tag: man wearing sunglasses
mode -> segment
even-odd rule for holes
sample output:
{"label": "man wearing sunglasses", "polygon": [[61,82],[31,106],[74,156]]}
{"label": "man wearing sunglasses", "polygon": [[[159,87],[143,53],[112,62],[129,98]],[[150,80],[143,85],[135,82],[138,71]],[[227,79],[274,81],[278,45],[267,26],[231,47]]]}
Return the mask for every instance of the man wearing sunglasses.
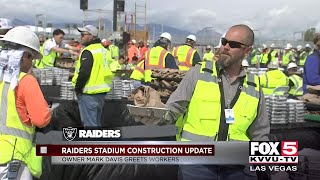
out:
{"label": "man wearing sunglasses", "polygon": [[73,55],[77,55],[79,54],[75,51],[79,51],[81,50],[77,48],[64,43],[63,42],[65,33],[60,29],[55,29],[53,32],[53,37],[49,39],[44,42],[43,47],[41,53],[43,54],[43,58],[42,59],[37,67],[39,68],[54,67],[56,59],[59,57],[59,53],[69,53]]}
{"label": "man wearing sunglasses", "polygon": [[[231,27],[227,32],[225,36],[221,38],[220,56],[216,62],[206,61],[190,69],[179,85],[175,92],[171,95],[167,103],[169,111],[165,117],[166,122],[175,123],[178,129],[177,136],[177,141],[251,141],[269,141],[268,136],[270,129],[270,122],[267,117],[264,97],[259,82],[258,77],[245,71],[241,65],[244,58],[250,53],[254,40],[254,33],[248,26],[240,24]],[[241,165],[223,166],[214,165],[210,166],[204,165],[181,165],[179,172],[180,179],[225,179],[256,179],[256,175],[250,173],[248,169]]]}
{"label": "man wearing sunglasses", "polygon": [[84,126],[87,127],[101,126],[101,122],[102,118],[104,103],[106,93],[110,91],[112,82],[113,75],[109,67],[109,66],[113,60],[106,54],[110,51],[106,51],[105,47],[101,43],[101,41],[98,37],[98,32],[97,28],[92,25],[87,25],[84,27],[77,27],[78,31],[81,33],[81,37],[82,43],[85,47],[80,54],[79,59],[76,64],[74,76],[72,80],[78,98],[78,102],[81,120]]}

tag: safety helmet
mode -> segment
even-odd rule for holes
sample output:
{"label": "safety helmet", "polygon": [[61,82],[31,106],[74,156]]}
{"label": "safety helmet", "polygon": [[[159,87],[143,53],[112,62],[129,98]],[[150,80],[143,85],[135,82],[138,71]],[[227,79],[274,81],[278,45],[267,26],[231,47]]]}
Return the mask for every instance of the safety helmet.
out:
{"label": "safety helmet", "polygon": [[268,48],[266,44],[264,44],[262,45],[263,49],[264,49]]}
{"label": "safety helmet", "polygon": [[3,38],[0,39],[0,41],[5,42],[13,43],[27,47],[35,51],[34,55],[35,55],[34,59],[42,59],[42,55],[40,52],[40,45],[38,37],[30,28],[23,26],[18,26],[14,28],[13,28],[6,33]]}
{"label": "safety helmet", "polygon": [[288,43],[285,48],[286,50],[287,48],[287,50],[292,48],[292,45],[289,43]]}
{"label": "safety helmet", "polygon": [[211,47],[212,46],[208,45],[207,44],[206,49],[211,49]]}
{"label": "safety helmet", "polygon": [[136,44],[136,40],[134,39],[130,40],[132,41],[132,43]]}
{"label": "safety helmet", "polygon": [[273,43],[269,46],[272,48],[276,47],[275,46],[275,44]]}
{"label": "safety helmet", "polygon": [[196,36],[194,35],[188,35],[187,38],[188,39],[192,40],[196,42]]}
{"label": "safety helmet", "polygon": [[300,45],[298,45],[297,48],[298,51],[301,51],[303,47]]}
{"label": "safety helmet", "polygon": [[169,40],[171,43],[171,35],[167,32],[165,32],[161,34],[160,37],[161,38],[165,38]]}
{"label": "safety helmet", "polygon": [[274,62],[269,63],[268,68],[271,69],[275,69],[279,68],[279,65],[277,61],[272,61]]}
{"label": "safety helmet", "polygon": [[288,70],[292,68],[297,68],[297,64],[293,62],[290,62],[287,67],[287,71]]}
{"label": "safety helmet", "polygon": [[248,67],[249,65],[248,61],[245,59],[242,61],[242,66],[244,67]]}
{"label": "safety helmet", "polygon": [[311,45],[310,44],[306,44],[305,47],[307,48],[311,48]]}

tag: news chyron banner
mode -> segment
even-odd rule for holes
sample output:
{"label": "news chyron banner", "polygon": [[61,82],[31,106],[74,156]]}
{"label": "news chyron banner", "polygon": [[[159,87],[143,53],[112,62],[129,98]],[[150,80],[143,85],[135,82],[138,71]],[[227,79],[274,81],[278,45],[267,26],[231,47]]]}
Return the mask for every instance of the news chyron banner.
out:
{"label": "news chyron banner", "polygon": [[[296,171],[298,160],[298,141],[272,141],[258,142],[252,141],[250,142],[236,141],[188,142],[166,141],[121,141],[122,133],[120,129],[86,129],[67,127],[58,135],[53,135],[37,143],[36,152],[38,156],[51,156],[52,164],[62,164],[66,165],[77,164],[159,164],[176,165],[185,164],[230,165],[250,165],[250,171]],[[61,137],[55,141],[51,140],[59,136]]]}

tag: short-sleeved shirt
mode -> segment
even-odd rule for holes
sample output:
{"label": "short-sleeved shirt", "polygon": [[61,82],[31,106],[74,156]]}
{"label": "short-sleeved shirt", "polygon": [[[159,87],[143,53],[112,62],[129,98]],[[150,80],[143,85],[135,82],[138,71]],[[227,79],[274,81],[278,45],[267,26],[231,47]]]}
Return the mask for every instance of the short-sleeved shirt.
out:
{"label": "short-sleeved shirt", "polygon": [[50,54],[52,48],[55,47],[68,48],[69,46],[69,45],[62,42],[61,45],[58,45],[53,38],[49,40],[47,40],[49,41],[44,44],[44,55],[46,56]]}

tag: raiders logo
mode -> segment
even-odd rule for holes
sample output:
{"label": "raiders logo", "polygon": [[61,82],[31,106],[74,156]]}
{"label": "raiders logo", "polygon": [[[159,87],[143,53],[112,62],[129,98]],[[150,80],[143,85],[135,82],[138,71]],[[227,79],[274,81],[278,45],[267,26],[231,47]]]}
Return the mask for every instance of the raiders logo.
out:
{"label": "raiders logo", "polygon": [[77,128],[67,127],[68,128],[63,128],[63,135],[66,140],[71,141],[76,137],[77,132]]}

